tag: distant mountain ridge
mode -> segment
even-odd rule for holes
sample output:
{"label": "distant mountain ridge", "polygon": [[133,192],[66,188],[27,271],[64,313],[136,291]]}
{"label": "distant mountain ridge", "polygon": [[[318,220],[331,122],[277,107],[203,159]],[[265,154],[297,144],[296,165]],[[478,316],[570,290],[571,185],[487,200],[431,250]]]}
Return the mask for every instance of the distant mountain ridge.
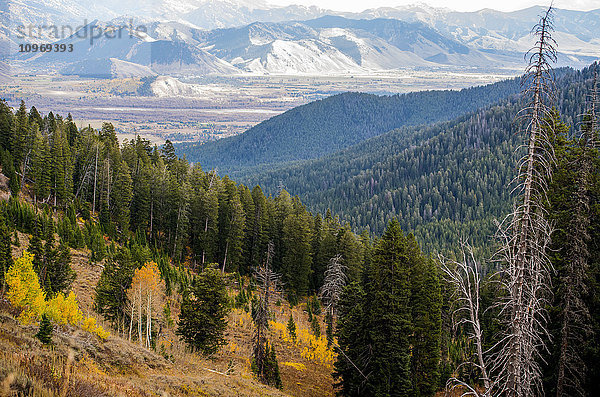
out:
{"label": "distant mountain ridge", "polygon": [[[276,194],[282,185],[290,194],[299,196],[303,203],[316,212],[323,213],[329,209],[359,230],[366,228],[375,234],[380,233],[392,218],[398,218],[404,230],[413,230],[418,239],[429,250],[450,250],[458,244],[461,237],[469,236],[471,243],[478,247],[489,247],[491,238],[496,230],[494,219],[502,219],[511,208],[509,183],[513,180],[519,152],[515,152],[524,139],[515,118],[522,105],[520,96],[511,96],[488,107],[479,109],[451,120],[429,125],[407,126],[392,130],[326,156],[296,163],[249,169],[236,174],[236,180],[251,186],[257,184],[267,193]],[[562,68],[556,71],[556,106],[563,121],[569,125],[577,125],[586,104],[579,99],[592,88],[592,68],[577,71]]]}
{"label": "distant mountain ridge", "polygon": [[240,135],[202,144],[192,143],[177,145],[178,153],[186,156],[191,162],[198,162],[205,168],[218,168],[221,173],[234,176],[251,174],[265,168],[270,168],[292,162],[313,159],[330,154],[402,126],[426,124],[452,119],[486,106],[517,93],[520,87],[518,79],[512,79],[485,86],[453,91],[428,91],[390,96],[380,96],[356,93],[340,94],[295,108],[261,123]]}
{"label": "distant mountain ridge", "polygon": [[239,28],[220,29],[198,33],[197,39],[205,50],[245,71],[264,73],[291,73],[295,71],[307,73],[320,73],[366,72],[372,70],[385,70],[410,67],[432,67],[444,65],[479,67],[498,67],[504,62],[507,67],[515,67],[516,61],[487,55],[446,37],[420,22],[406,22],[389,19],[355,20],[331,15],[308,21],[272,23],[258,22]]}
{"label": "distant mountain ridge", "polygon": [[[312,7],[295,6],[277,7],[266,3],[237,0],[145,0],[130,4],[115,0],[99,3],[88,0],[34,0],[30,1],[16,0],[8,3],[8,11],[0,15],[0,45],[16,47],[14,28],[20,24],[44,25],[65,24],[75,26],[99,16],[111,23],[119,23],[132,18],[144,26],[150,39],[183,42],[187,49],[178,44],[150,44],[142,53],[158,46],[162,56],[170,59],[164,62],[138,62],[132,54],[126,55],[119,53],[119,45],[96,42],[93,47],[105,46],[105,49],[90,48],[84,59],[71,59],[70,63],[99,59],[104,65],[112,58],[147,66],[158,74],[224,74],[246,72],[265,74],[346,74],[367,73],[400,68],[470,67],[485,70],[502,69],[519,71],[522,67],[522,55],[532,44],[530,30],[543,8],[535,7],[507,13],[487,9],[475,12],[459,12],[422,5],[371,9],[358,13],[339,12]],[[600,9],[586,12],[557,9],[555,13],[555,37],[559,43],[559,65],[582,67],[592,62],[600,53]],[[52,41],[46,31],[37,41]],[[182,51],[188,54],[183,58],[176,53]],[[188,64],[197,62],[202,66],[194,67]],[[103,65],[91,65],[93,69],[100,69]],[[110,53],[104,50],[118,47]],[[71,66],[64,70],[78,69]]]}

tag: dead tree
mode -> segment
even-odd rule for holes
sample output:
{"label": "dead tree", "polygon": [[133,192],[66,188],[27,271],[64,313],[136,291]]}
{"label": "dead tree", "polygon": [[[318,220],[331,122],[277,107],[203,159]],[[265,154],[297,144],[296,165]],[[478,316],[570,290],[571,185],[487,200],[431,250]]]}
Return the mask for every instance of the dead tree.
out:
{"label": "dead tree", "polygon": [[272,242],[269,242],[265,263],[258,266],[255,272],[255,276],[258,286],[258,300],[253,307],[252,315],[255,326],[253,338],[253,352],[252,357],[254,361],[255,371],[260,381],[264,383],[269,382],[264,377],[266,366],[269,358],[267,349],[268,343],[268,331],[270,315],[270,311],[269,306],[275,298],[280,296],[281,290],[281,277],[271,269],[271,261],[274,254],[274,246]]}
{"label": "dead tree", "polygon": [[492,396],[494,384],[490,378],[488,370],[490,366],[488,353],[483,346],[483,335],[480,320],[481,313],[480,302],[480,295],[482,279],[478,264],[475,258],[472,247],[466,243],[462,243],[462,259],[458,261],[450,260],[440,256],[441,267],[446,279],[454,289],[453,294],[456,304],[456,308],[453,312],[453,326],[463,328],[466,332],[467,338],[474,344],[476,351],[475,359],[461,364],[461,366],[469,365],[477,368],[480,373],[483,386],[483,391],[455,377],[450,378],[447,383],[447,389],[452,390],[458,388],[465,390],[461,395],[466,396],[487,397]]}
{"label": "dead tree", "polygon": [[325,272],[324,283],[320,291],[320,296],[323,300],[326,306],[326,310],[333,320],[336,313],[337,304],[342,294],[344,288],[347,282],[347,277],[346,273],[347,267],[342,264],[342,256],[338,254],[330,259],[328,266]]}
{"label": "dead tree", "polygon": [[553,78],[551,64],[556,61],[556,44],[551,35],[552,27],[552,7],[549,7],[532,31],[538,40],[527,56],[529,64],[523,82],[525,87],[524,94],[528,102],[519,115],[524,120],[525,152],[519,163],[515,190],[518,195],[513,211],[499,226],[498,237],[501,241],[500,258],[504,264],[502,282],[507,297],[501,302],[501,313],[505,323],[505,332],[498,344],[490,370],[496,374],[498,383],[498,393],[510,397],[532,396],[542,393],[542,380],[540,362],[547,337],[547,318],[545,310],[551,292],[549,287],[551,263],[546,253],[552,230],[545,211],[546,195],[554,162],[554,155],[549,139],[552,134],[550,119]]}
{"label": "dead tree", "polygon": [[564,249],[565,263],[559,278],[560,282],[560,297],[559,301],[560,315],[560,333],[556,396],[560,397],[564,396],[585,395],[581,382],[585,379],[586,367],[580,353],[580,347],[590,335],[590,313],[583,299],[587,290],[586,277],[588,271],[590,254],[588,249],[590,220],[590,178],[594,169],[592,152],[597,143],[597,123],[596,119],[597,93],[597,65],[594,63],[594,76],[589,105],[589,112],[583,116],[584,120],[581,124],[580,152],[574,161],[574,167],[577,171],[575,181],[575,190],[573,206]]}

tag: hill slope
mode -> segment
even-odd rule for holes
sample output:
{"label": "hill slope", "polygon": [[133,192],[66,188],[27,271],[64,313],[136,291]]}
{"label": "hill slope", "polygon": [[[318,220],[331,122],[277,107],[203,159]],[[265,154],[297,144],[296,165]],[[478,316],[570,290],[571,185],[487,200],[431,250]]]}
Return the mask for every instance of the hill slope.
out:
{"label": "hill slope", "polygon": [[[440,249],[454,247],[461,234],[472,236],[476,244],[483,246],[494,231],[492,219],[501,217],[508,211],[510,194],[506,187],[513,177],[515,166],[514,152],[520,141],[515,116],[519,108],[517,98],[512,98],[488,109],[483,109],[452,121],[424,127],[407,127],[395,130],[326,157],[253,175],[249,174],[242,180],[249,184],[259,183],[267,192],[275,192],[281,182],[291,194],[298,195],[309,208],[321,213],[329,208],[358,229],[367,228],[379,234],[391,218],[398,217],[404,230],[413,230],[421,242],[429,249]],[[584,111],[577,100],[585,95],[586,86],[591,86],[589,69],[582,72],[563,72],[558,81],[557,105],[564,119],[571,124]]]}
{"label": "hill slope", "polygon": [[356,93],[347,93],[334,96],[298,107],[263,122],[238,136],[204,144],[182,144],[177,147],[179,155],[185,154],[190,161],[199,162],[206,169],[218,167],[221,172],[235,175],[254,172],[253,167],[280,164],[293,161],[313,159],[332,153],[399,127],[431,123],[452,119],[486,106],[517,93],[519,89],[518,80],[514,79],[485,86],[466,89],[459,91],[430,91],[391,96],[380,96]]}

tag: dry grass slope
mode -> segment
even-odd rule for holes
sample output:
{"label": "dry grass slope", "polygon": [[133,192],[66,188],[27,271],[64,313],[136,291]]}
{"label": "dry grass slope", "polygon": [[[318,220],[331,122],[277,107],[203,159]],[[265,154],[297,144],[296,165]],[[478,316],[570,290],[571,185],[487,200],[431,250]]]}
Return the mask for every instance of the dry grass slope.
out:
{"label": "dry grass slope", "polygon": [[[113,329],[112,334],[105,342],[75,327],[55,327],[52,347],[44,347],[34,336],[38,329],[36,325],[24,326],[16,320],[17,314],[5,299],[0,304],[0,395],[55,396],[276,396],[284,395],[303,396],[332,396],[331,360],[325,363],[315,351],[324,351],[325,347],[314,339],[308,330],[310,326],[303,304],[293,309],[285,304],[273,307],[274,320],[271,324],[271,339],[277,353],[284,388],[282,392],[263,385],[253,379],[250,369],[250,356],[253,325],[249,314],[239,309],[233,310],[229,317],[229,324],[226,334],[227,343],[216,356],[209,359],[190,353],[174,333],[174,326],[164,328],[156,347],[163,355],[121,338]],[[103,268],[103,263],[90,264],[88,250],[72,250],[72,266],[77,275],[72,287],[83,313],[101,319],[93,310],[94,290]],[[291,310],[297,323],[299,339],[293,343],[284,330]],[[18,233],[20,245],[13,247],[13,256],[18,257],[28,245],[29,235]],[[176,324],[179,302],[177,298],[172,303],[172,316]],[[107,329],[109,323],[100,323]]]}

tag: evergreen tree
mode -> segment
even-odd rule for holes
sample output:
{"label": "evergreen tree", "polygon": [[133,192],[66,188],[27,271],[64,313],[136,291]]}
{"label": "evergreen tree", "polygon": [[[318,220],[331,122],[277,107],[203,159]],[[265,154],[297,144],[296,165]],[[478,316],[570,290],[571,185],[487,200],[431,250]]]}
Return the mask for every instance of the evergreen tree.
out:
{"label": "evergreen tree", "polygon": [[[107,260],[103,269],[95,290],[94,305],[95,310],[107,320],[111,322],[115,328],[119,329],[123,332],[129,319],[129,315],[126,310],[127,300],[127,291],[131,283],[137,264],[133,259],[130,250],[126,247],[121,247],[115,255]],[[143,257],[141,261],[145,261]]]}
{"label": "evergreen tree", "polygon": [[220,182],[217,177],[215,171],[203,176],[201,185],[193,199],[192,208],[192,244],[201,264],[217,261],[217,249],[219,209],[219,198]]}
{"label": "evergreen tree", "polygon": [[223,187],[219,200],[219,251],[220,255],[219,260],[223,272],[228,271],[237,271],[239,266],[242,261],[242,252],[244,237],[245,216],[240,199],[238,190],[234,182],[225,176],[222,181]]}
{"label": "evergreen tree", "polygon": [[42,220],[37,216],[34,222],[34,227],[32,237],[29,242],[28,250],[33,256],[33,267],[38,276],[39,277],[43,267],[44,257],[42,241]]}
{"label": "evergreen tree", "polygon": [[29,119],[26,107],[24,101],[21,101],[20,106],[15,115],[15,127],[12,139],[11,151],[14,161],[15,168],[19,174],[21,179],[23,176],[26,156],[29,149],[27,146],[29,135]]}
{"label": "evergreen tree", "polygon": [[38,333],[34,336],[41,342],[46,345],[52,344],[53,326],[48,316],[44,313],[42,316]]}
{"label": "evergreen tree", "polygon": [[290,313],[290,316],[287,325],[287,329],[289,334],[295,342],[296,338],[296,325],[292,315],[292,313]]}
{"label": "evergreen tree", "polygon": [[110,200],[110,209],[114,223],[121,234],[125,234],[128,229],[130,220],[130,207],[133,195],[131,176],[126,162],[121,161],[115,171],[115,175],[114,186],[111,193]]}
{"label": "evergreen tree", "polygon": [[132,231],[140,230],[147,231],[149,225],[150,213],[150,206],[151,198],[150,194],[151,190],[151,174],[150,165],[143,164],[139,166],[140,169],[135,173],[132,179],[132,187],[133,195],[131,203],[130,219],[131,221]]}
{"label": "evergreen tree", "polygon": [[334,334],[333,325],[333,317],[330,312],[327,312],[325,317],[326,325],[326,333],[327,343],[328,347],[330,347],[333,341]]}
{"label": "evergreen tree", "polygon": [[77,274],[71,269],[71,255],[69,246],[62,240],[57,250],[51,254],[52,256],[47,265],[47,284],[50,288],[47,292],[52,295],[54,295],[60,292],[65,293],[70,289],[71,285]]}
{"label": "evergreen tree", "polygon": [[411,292],[410,277],[412,268],[410,248],[397,220],[391,220],[386,231],[374,249],[372,263],[369,269],[369,283],[365,285],[366,295],[366,301],[370,305],[366,315],[372,341],[372,349],[373,353],[369,366],[370,378],[366,390],[375,395],[387,395],[408,396],[412,395],[410,359],[410,336],[413,331],[411,320]]}
{"label": "evergreen tree", "polygon": [[252,197],[254,212],[253,216],[251,218],[251,226],[250,235],[247,236],[249,243],[247,254],[248,261],[247,264],[247,269],[253,269],[260,264],[263,254],[267,248],[269,227],[268,224],[267,201],[260,187],[258,185],[253,188],[251,193]]}
{"label": "evergreen tree", "polygon": [[58,252],[55,247],[54,223],[50,222],[47,226],[46,230],[45,241],[43,248],[43,258],[39,274],[40,276],[40,282],[47,294],[51,294],[53,290],[51,283],[52,279],[50,275],[57,260]]}
{"label": "evergreen tree", "polygon": [[171,141],[167,139],[161,150],[163,156],[165,160],[165,163],[169,169],[173,168],[176,162],[177,158],[174,147]]}
{"label": "evergreen tree", "polygon": [[334,366],[333,376],[336,381],[335,386],[339,389],[337,396],[358,396],[368,395],[366,386],[368,378],[364,375],[371,357],[371,348],[372,344],[366,320],[365,295],[361,286],[357,281],[346,286],[339,302],[337,327],[335,333],[340,348],[344,354],[338,354]]}
{"label": "evergreen tree", "polygon": [[99,137],[102,142],[106,145],[109,150],[113,148],[118,147],[118,140],[115,129],[112,123],[103,122],[101,129],[99,132]]}
{"label": "evergreen tree", "polygon": [[224,333],[227,326],[226,316],[229,310],[228,305],[228,296],[223,277],[216,266],[208,266],[193,282],[189,289],[184,291],[180,317],[176,333],[194,350],[197,350],[206,355],[211,355],[217,352],[220,347],[225,344]]}
{"label": "evergreen tree", "polygon": [[0,295],[3,295],[6,289],[6,284],[5,275],[9,268],[12,266],[13,262],[11,246],[11,235],[10,230],[8,226],[3,212],[0,212]]}
{"label": "evergreen tree", "polygon": [[590,115],[586,115],[582,124],[583,136],[579,138],[568,139],[568,126],[559,120],[558,114],[554,113],[549,123],[554,127],[553,146],[557,160],[548,194],[549,201],[548,210],[549,218],[554,222],[556,229],[552,237],[552,245],[549,250],[549,256],[556,271],[552,281],[554,297],[554,304],[550,312],[550,329],[553,335],[551,354],[546,358],[545,379],[545,390],[557,396],[576,395],[586,395],[587,378],[593,378],[586,372],[598,373],[597,359],[598,355],[597,348],[591,346],[588,341],[593,340],[598,331],[597,322],[598,317],[594,318],[594,296],[598,294],[595,271],[596,244],[592,241],[595,232],[594,217],[595,209],[593,203],[597,194],[598,178],[600,167],[600,157],[593,143],[597,138],[593,129]]}
{"label": "evergreen tree", "polygon": [[274,346],[271,343],[269,357],[269,362],[267,366],[267,371],[268,371],[266,376],[267,380],[267,384],[269,384],[278,389],[282,389],[283,387],[278,363]]}
{"label": "evergreen tree", "polygon": [[[0,99],[0,148],[7,152],[11,151],[12,141],[12,136],[14,125],[14,116],[10,108],[4,99]],[[4,166],[6,164],[1,164]]]}
{"label": "evergreen tree", "polygon": [[43,119],[39,112],[36,108],[35,106],[31,106],[29,113],[29,121],[30,125],[36,124],[40,129],[43,125]]}
{"label": "evergreen tree", "polygon": [[51,159],[51,190],[53,194],[55,207],[59,202],[66,205],[66,200],[70,198],[72,191],[72,178],[70,156],[70,152],[66,138],[64,133],[60,127],[56,127],[51,137],[51,145],[50,149]]}
{"label": "evergreen tree", "polygon": [[51,163],[50,155],[50,151],[47,140],[38,132],[35,136],[33,144],[34,148],[34,152],[32,156],[32,169],[31,173],[35,182],[34,189],[35,200],[44,200],[48,198],[50,194],[51,180],[51,175],[50,170],[53,169],[47,165]]}
{"label": "evergreen tree", "polygon": [[305,210],[296,196],[292,201],[293,207],[293,212],[288,215],[283,221],[282,238],[283,262],[282,274],[284,278],[284,282],[290,294],[298,296],[302,296],[308,293],[312,259],[311,252],[311,223],[312,219]]}
{"label": "evergreen tree", "polygon": [[438,388],[440,372],[439,372],[441,333],[441,306],[442,302],[438,270],[435,262],[428,258],[424,258],[420,251],[413,236],[408,240],[416,252],[416,259],[411,276],[412,291],[411,298],[413,332],[411,342],[412,347],[411,354],[411,364],[412,384],[414,388],[413,396],[433,396]]}

